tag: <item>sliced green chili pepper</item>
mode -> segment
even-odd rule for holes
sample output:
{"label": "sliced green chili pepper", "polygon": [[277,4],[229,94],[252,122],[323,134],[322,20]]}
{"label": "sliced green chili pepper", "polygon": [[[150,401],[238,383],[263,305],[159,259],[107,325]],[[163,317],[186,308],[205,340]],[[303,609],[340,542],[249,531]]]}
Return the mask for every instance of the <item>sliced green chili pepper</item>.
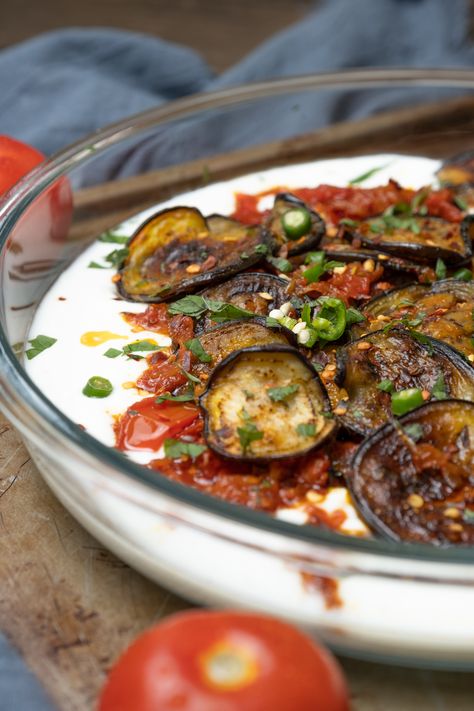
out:
{"label": "sliced green chili pepper", "polygon": [[85,396],[90,397],[100,398],[104,398],[110,395],[113,389],[111,382],[107,379],[99,376],[92,376],[87,382],[82,391]]}
{"label": "sliced green chili pepper", "polygon": [[473,277],[472,273],[469,269],[465,268],[461,268],[453,274],[453,278],[467,282],[471,281]]}
{"label": "sliced green chili pepper", "polygon": [[400,416],[424,404],[424,400],[420,388],[410,388],[392,393],[391,403],[392,411],[395,415]]}
{"label": "sliced green chili pepper", "polygon": [[282,227],[289,240],[296,240],[309,232],[311,228],[311,216],[308,210],[302,207],[301,208],[297,207],[286,211],[281,218]]}
{"label": "sliced green chili pepper", "polygon": [[312,324],[316,331],[319,338],[328,341],[335,341],[343,335],[346,325],[346,308],[342,300],[332,297],[322,297],[317,301],[322,306],[313,321]]}

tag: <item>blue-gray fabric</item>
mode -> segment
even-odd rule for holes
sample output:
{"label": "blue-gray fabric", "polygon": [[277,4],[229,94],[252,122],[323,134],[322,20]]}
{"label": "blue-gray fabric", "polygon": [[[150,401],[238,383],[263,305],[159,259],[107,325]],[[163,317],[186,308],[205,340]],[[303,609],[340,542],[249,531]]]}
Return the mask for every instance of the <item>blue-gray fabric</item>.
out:
{"label": "blue-gray fabric", "polygon": [[[71,28],[46,34],[0,52],[0,132],[30,143],[48,155],[113,121],[186,95],[269,78],[342,68],[380,66],[433,67],[474,66],[474,47],[465,40],[469,9],[465,0],[327,0],[300,22],[273,37],[228,71],[216,76],[197,53],[191,50],[147,35],[102,28],[92,29]],[[311,116],[311,128],[348,117],[358,118],[407,101],[406,90],[353,94],[350,101],[331,98],[310,102],[304,111],[289,111],[277,121],[279,134],[305,128],[305,116]],[[16,654],[0,635],[0,711],[42,711],[51,708],[41,690]],[[204,139],[212,149],[230,149],[249,140],[238,126],[211,120],[205,127]],[[192,158],[190,137],[183,126],[182,131],[167,147],[169,162],[179,159],[179,149]],[[117,172],[133,173],[153,150],[153,144],[145,142],[134,151],[128,164],[115,167]],[[252,125],[253,139],[270,138],[268,112],[256,112]]]}

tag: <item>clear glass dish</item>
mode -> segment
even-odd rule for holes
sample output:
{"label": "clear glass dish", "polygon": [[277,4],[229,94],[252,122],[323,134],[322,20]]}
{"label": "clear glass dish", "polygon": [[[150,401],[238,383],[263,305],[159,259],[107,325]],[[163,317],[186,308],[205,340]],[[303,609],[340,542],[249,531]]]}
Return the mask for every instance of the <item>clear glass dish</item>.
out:
{"label": "clear glass dish", "polygon": [[[32,172],[5,197],[0,205],[1,271],[0,316],[0,396],[2,409],[20,431],[47,483],[73,515],[94,535],[130,565],[189,599],[202,603],[249,607],[284,616],[316,633],[339,652],[367,658],[453,668],[474,668],[474,550],[435,548],[345,537],[321,528],[295,525],[203,494],[126,460],[120,453],[101,444],[55,408],[28,378],[17,355],[25,339],[37,304],[59,273],[102,231],[145,208],[184,191],[262,169],[322,158],[387,152],[440,158],[474,148],[474,72],[457,70],[379,70],[298,77],[190,97],[116,124],[70,147]],[[46,191],[61,176],[67,176],[74,194],[73,222],[66,241],[54,239],[45,216],[51,208]],[[327,593],[334,587],[334,580],[343,605],[333,607]]]}

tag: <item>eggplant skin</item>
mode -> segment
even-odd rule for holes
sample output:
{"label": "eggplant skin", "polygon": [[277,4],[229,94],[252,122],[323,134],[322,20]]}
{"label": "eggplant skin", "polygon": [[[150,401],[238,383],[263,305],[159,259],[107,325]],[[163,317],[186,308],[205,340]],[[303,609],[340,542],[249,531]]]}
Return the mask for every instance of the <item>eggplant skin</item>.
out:
{"label": "eggplant skin", "polygon": [[461,545],[474,545],[474,404],[461,400],[445,400],[429,403],[407,414],[397,422],[384,425],[363,442],[356,452],[351,465],[352,475],[348,479],[348,485],[355,505],[361,515],[372,529],[386,538],[399,541],[428,543],[438,546]]}
{"label": "eggplant skin", "polygon": [[266,346],[272,344],[290,345],[288,339],[294,335],[287,329],[267,328],[263,321],[246,319],[228,322],[221,325],[215,326],[199,336],[201,344],[206,352],[213,360],[209,363],[196,362],[192,370],[193,374],[201,379],[207,379],[212,371],[219,363],[236,350],[252,346]]}
{"label": "eggplant skin", "polygon": [[159,303],[171,299],[178,295],[194,292],[207,285],[214,284],[261,261],[264,255],[256,247],[263,244],[269,251],[275,246],[269,232],[257,226],[247,226],[229,218],[217,215],[213,215],[206,219],[197,209],[188,207],[176,207],[157,212],[140,226],[128,243],[128,253],[119,270],[117,286],[120,293],[126,300]]}
{"label": "eggplant skin", "polygon": [[[284,247],[287,256],[291,257],[316,248],[325,234],[326,228],[323,218],[298,198],[290,193],[278,193],[275,197],[273,208],[264,222],[264,228],[270,232],[279,248]],[[311,228],[309,233],[296,240],[289,240],[284,231],[281,220],[282,216],[289,210],[295,208],[303,208],[307,210],[310,215],[311,221]]]}
{"label": "eggplant skin", "polygon": [[474,359],[474,320],[472,316],[474,309],[474,283],[451,279],[445,279],[429,285],[413,284],[391,290],[369,301],[362,309],[365,321],[351,327],[351,337],[356,338],[379,329],[391,321],[403,319],[413,324],[417,331],[444,342],[459,351],[463,356]]}
{"label": "eggplant skin", "polygon": [[[252,462],[264,462],[302,456],[323,443],[335,430],[335,420],[329,417],[330,407],[327,395],[315,369],[296,349],[282,345],[268,345],[240,349],[232,353],[215,368],[200,402],[205,414],[205,436],[208,446],[223,457]],[[272,398],[275,394],[274,388],[281,388],[293,385],[296,390],[282,400],[276,401]],[[304,434],[297,430],[299,425],[313,425],[314,431]],[[243,438],[247,432],[258,434],[246,445]]]}
{"label": "eggplant skin", "polygon": [[442,259],[449,265],[459,265],[467,262],[472,255],[472,239],[474,235],[473,217],[466,216],[460,224],[450,222],[438,217],[427,216],[411,218],[418,227],[418,234],[411,229],[395,227],[391,229],[385,228],[379,232],[373,232],[373,226],[381,221],[381,217],[360,222],[357,227],[346,229],[344,234],[349,236],[366,247],[423,263],[433,263],[438,259]]}
{"label": "eggplant skin", "polygon": [[392,417],[391,408],[391,395],[379,389],[378,385],[384,380],[390,380],[395,391],[417,388],[430,394],[442,375],[447,397],[474,401],[474,369],[462,356],[449,346],[428,336],[416,336],[423,339],[422,344],[405,328],[396,327],[386,331],[377,331],[352,342],[337,351],[337,369],[335,383],[339,387],[340,407],[345,411],[339,415],[339,419],[346,429],[355,434],[366,436]]}
{"label": "eggplant skin", "polygon": [[[288,281],[274,275],[261,272],[245,272],[238,274],[222,283],[204,290],[199,294],[208,299],[225,302],[253,312],[257,315],[267,316],[270,310],[277,308],[290,299],[288,292]],[[195,323],[197,332],[206,331],[214,325],[211,319],[206,314]]]}
{"label": "eggplant skin", "polygon": [[327,239],[321,245],[321,249],[323,249],[327,258],[345,262],[362,261],[369,259],[373,259],[375,263],[379,263],[383,267],[397,273],[409,275],[413,278],[417,278],[421,281],[431,281],[434,277],[434,271],[429,267],[391,254],[387,254],[380,250],[374,250],[366,248],[356,248],[349,243],[334,241]]}

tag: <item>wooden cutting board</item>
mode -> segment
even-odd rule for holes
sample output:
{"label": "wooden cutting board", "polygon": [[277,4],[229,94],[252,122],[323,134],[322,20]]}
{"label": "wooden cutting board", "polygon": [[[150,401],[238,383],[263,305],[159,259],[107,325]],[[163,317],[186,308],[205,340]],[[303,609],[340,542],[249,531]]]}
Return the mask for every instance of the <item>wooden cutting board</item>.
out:
{"label": "wooden cutting board", "polygon": [[[18,436],[7,422],[0,418],[0,627],[18,649],[60,709],[66,711],[86,711],[92,708],[108,668],[135,636],[164,616],[187,607],[188,603],[165,589],[146,580],[108,552],[79,525],[53,496],[43,481]],[[385,150],[402,128],[406,128],[403,150],[430,155],[448,155],[462,149],[474,134],[474,100],[460,99],[448,105],[401,110],[349,125],[343,124],[324,131],[295,139],[276,142],[252,151],[242,151],[207,161],[206,168],[214,178],[222,178],[252,170],[263,163],[274,164],[326,156]],[[342,659],[349,683],[354,711],[470,711],[474,706],[474,676],[467,674],[412,670]],[[86,189],[76,197],[81,222],[77,236],[94,233],[117,222],[138,209],[172,193],[202,184],[204,162],[196,161],[187,165],[156,172],[97,188]],[[453,130],[447,135],[439,131],[448,119]]]}

